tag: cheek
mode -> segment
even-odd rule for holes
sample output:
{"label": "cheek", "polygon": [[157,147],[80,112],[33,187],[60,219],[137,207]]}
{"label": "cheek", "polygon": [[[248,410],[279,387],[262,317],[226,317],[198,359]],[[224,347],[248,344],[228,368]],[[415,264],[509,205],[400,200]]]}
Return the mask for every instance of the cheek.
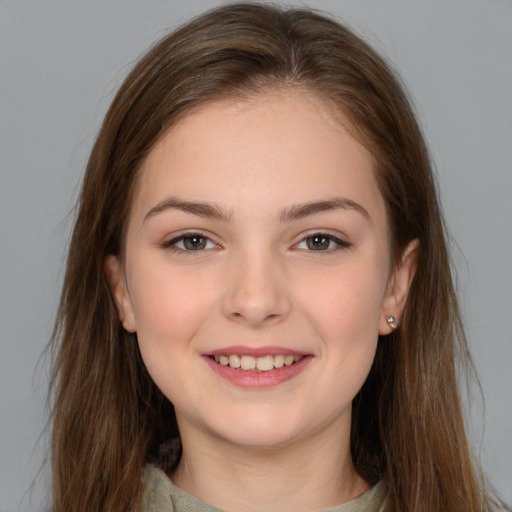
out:
{"label": "cheek", "polygon": [[314,304],[315,327],[323,343],[324,353],[326,361],[326,375],[330,375],[330,380],[326,379],[325,393],[329,400],[343,408],[352,401],[363,385],[374,361],[378,340],[378,332],[384,285],[380,271],[367,266],[363,268],[352,268],[350,272],[343,273],[325,284],[326,293]]}
{"label": "cheek", "polygon": [[212,298],[204,291],[214,289],[202,278],[180,270],[172,272],[167,265],[153,265],[144,266],[144,273],[133,275],[131,292],[136,322],[138,343],[143,361],[152,379],[167,398],[177,405],[183,396],[187,396],[188,377],[191,371],[190,360],[200,365],[200,359],[189,357],[194,351],[194,337],[198,330],[207,322],[207,318],[212,310]]}
{"label": "cheek", "polygon": [[322,277],[317,283],[318,293],[307,296],[305,300],[316,329],[324,341],[329,351],[342,351],[346,357],[347,353],[368,351],[373,353],[378,336],[378,330],[385,284],[384,276],[378,265],[357,265]]}
{"label": "cheek", "polygon": [[211,310],[212,298],[204,291],[211,289],[203,277],[186,272],[172,271],[168,267],[155,265],[147,265],[143,273],[133,276],[132,280],[135,284],[131,291],[138,336],[142,352],[157,352],[163,355],[170,351],[181,350],[187,346],[194,333],[204,320]]}

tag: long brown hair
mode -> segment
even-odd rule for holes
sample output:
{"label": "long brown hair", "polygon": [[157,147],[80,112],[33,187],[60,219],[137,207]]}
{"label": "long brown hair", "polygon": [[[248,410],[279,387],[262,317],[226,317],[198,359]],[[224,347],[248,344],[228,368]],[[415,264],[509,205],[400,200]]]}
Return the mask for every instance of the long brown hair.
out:
{"label": "long brown hair", "polygon": [[470,365],[470,361],[453,286],[445,233],[427,150],[414,114],[403,88],[383,60],[364,42],[344,26],[323,15],[305,9],[285,10],[269,5],[237,4],[218,8],[190,22],[157,44],[142,58],[123,83],[108,112],[92,150],[83,183],[53,340],[56,353],[51,389],[53,400],[52,462],[55,512],[81,510],[118,512],[136,510],[141,496],[141,474],[143,466],[154,457],[161,442],[179,435],[172,405],[155,386],[142,363],[135,334],[128,333],[121,326],[103,269],[107,254],[122,254],[123,236],[134,184],[141,162],[166,130],[194,108],[222,97],[249,96],[274,87],[302,88],[317,95],[348,119],[356,137],[371,151],[375,159],[375,175],[387,207],[392,254],[396,263],[407,243],[416,238],[421,243],[418,266],[400,327],[391,335],[380,340],[371,373],[353,403],[351,448],[355,469],[371,483],[384,479],[388,493],[387,510],[397,512],[480,511],[493,509],[471,457],[466,436],[456,376],[455,357]]}

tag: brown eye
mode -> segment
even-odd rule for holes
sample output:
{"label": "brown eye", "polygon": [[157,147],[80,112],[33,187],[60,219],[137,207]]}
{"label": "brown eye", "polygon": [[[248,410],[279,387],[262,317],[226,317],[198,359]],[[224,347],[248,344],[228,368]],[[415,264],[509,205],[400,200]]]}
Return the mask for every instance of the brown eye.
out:
{"label": "brown eye", "polygon": [[196,251],[200,251],[219,248],[211,239],[199,233],[191,233],[189,234],[183,234],[162,244],[162,247],[168,250],[183,253]]}
{"label": "brown eye", "polygon": [[295,248],[307,251],[318,252],[333,252],[337,250],[349,248],[351,244],[337,237],[330,234],[320,232],[318,233],[314,233],[302,239],[295,247]]}
{"label": "brown eye", "polygon": [[334,245],[334,243],[332,239],[324,235],[314,235],[309,237],[305,239],[308,250],[321,251],[329,249],[332,241]]}
{"label": "brown eye", "polygon": [[187,236],[183,237],[183,245],[186,250],[190,250],[192,251],[205,249],[208,241],[206,237],[201,236],[197,235]]}

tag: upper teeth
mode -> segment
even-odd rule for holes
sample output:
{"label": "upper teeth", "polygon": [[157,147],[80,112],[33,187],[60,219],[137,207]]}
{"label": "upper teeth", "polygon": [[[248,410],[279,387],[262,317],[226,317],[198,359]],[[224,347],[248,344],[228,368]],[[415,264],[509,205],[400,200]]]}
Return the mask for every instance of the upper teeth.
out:
{"label": "upper teeth", "polygon": [[229,366],[236,369],[240,368],[244,370],[253,370],[268,371],[273,369],[291,365],[295,362],[299,361],[304,357],[297,355],[274,355],[276,356],[269,355],[257,358],[246,355],[239,356],[239,355],[234,354],[232,355],[226,355],[214,356],[215,361],[225,366]]}

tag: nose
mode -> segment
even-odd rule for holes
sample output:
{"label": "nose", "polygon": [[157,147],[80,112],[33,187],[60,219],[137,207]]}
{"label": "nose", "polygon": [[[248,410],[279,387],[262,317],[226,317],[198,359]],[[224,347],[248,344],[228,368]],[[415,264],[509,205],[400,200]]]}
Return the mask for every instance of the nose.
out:
{"label": "nose", "polygon": [[246,325],[252,328],[257,328],[278,323],[288,316],[292,308],[292,304],[284,268],[278,261],[267,254],[253,255],[244,254],[231,261],[228,271],[226,292],[223,299],[223,314],[232,321]]}

